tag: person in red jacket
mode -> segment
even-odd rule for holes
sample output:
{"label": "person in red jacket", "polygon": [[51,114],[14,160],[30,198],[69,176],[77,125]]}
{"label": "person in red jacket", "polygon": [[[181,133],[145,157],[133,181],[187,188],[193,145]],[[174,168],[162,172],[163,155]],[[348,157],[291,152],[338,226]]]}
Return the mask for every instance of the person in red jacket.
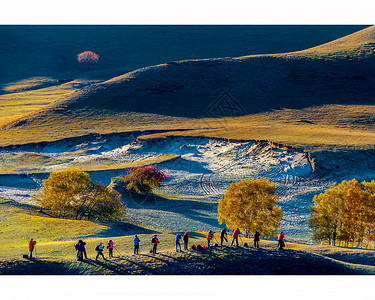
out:
{"label": "person in red jacket", "polygon": [[210,242],[213,238],[213,234],[212,230],[209,230],[208,234],[207,235],[207,247],[209,250],[210,246]]}
{"label": "person in red jacket", "polygon": [[283,240],[285,236],[282,231],[278,236],[278,243],[277,247],[280,249],[284,249],[283,248],[285,245],[284,240]]}
{"label": "person in red jacket", "polygon": [[236,241],[236,245],[238,248],[238,237],[240,233],[241,233],[239,229],[237,228],[233,233],[232,237],[233,237],[231,244],[232,247],[235,239]]}
{"label": "person in red jacket", "polygon": [[107,247],[107,248],[109,252],[109,258],[113,257],[113,253],[114,243],[112,240],[109,240]]}
{"label": "person in red jacket", "polygon": [[36,240],[35,242],[32,238],[29,243],[29,253],[30,253],[29,257],[32,258],[32,254],[35,246],[36,244]]}
{"label": "person in red jacket", "polygon": [[188,245],[189,237],[188,232],[185,232],[183,236],[184,246],[184,250],[188,251],[186,250],[188,250]]}

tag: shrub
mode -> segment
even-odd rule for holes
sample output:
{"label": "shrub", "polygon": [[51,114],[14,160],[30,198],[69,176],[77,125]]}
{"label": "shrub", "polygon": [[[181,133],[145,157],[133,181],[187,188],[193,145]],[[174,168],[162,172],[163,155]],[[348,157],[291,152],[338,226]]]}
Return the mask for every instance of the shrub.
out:
{"label": "shrub", "polygon": [[123,177],[124,183],[124,187],[129,191],[141,194],[147,194],[151,192],[155,187],[160,187],[162,182],[166,179],[165,172],[157,169],[154,165],[145,166],[131,168],[127,171],[127,175]]}

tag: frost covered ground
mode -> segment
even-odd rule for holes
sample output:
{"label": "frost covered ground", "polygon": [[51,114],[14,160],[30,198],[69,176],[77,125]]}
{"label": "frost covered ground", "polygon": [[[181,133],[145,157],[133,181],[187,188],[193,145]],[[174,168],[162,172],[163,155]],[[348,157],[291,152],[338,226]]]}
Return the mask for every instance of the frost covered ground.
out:
{"label": "frost covered ground", "polygon": [[[217,231],[221,228],[217,221],[217,203],[231,183],[239,180],[266,177],[277,183],[277,191],[281,198],[280,204],[284,213],[281,228],[291,240],[308,241],[311,234],[306,224],[313,196],[328,188],[336,180],[332,177],[320,178],[312,173],[313,169],[307,153],[287,147],[266,142],[244,141],[231,141],[213,138],[172,136],[161,138],[140,139],[137,133],[127,134],[94,135],[78,138],[3,148],[0,153],[0,158],[5,162],[10,155],[30,155],[43,158],[41,165],[29,170],[22,169],[22,174],[8,174],[0,175],[0,197],[9,198],[22,202],[33,202],[33,195],[41,185],[41,180],[48,177],[49,172],[61,169],[69,165],[77,166],[91,163],[99,166],[103,162],[113,166],[112,170],[90,171],[90,179],[109,185],[111,178],[124,174],[124,169],[116,169],[116,165],[151,159],[164,154],[178,154],[175,158],[159,163],[158,167],[165,171],[168,178],[163,187],[157,191],[158,196],[152,195],[146,199],[142,198],[137,199],[126,194],[122,196],[128,208],[127,219],[141,226],[154,228],[162,232],[193,230],[206,231],[210,229]],[[42,165],[46,158],[49,163]]]}

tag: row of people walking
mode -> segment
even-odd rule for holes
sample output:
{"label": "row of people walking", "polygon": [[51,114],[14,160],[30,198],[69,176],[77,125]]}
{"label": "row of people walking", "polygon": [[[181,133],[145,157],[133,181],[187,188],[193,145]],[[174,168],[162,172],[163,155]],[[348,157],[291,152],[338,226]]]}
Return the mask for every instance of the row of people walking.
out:
{"label": "row of people walking", "polygon": [[[181,251],[181,240],[184,244],[184,250],[188,251],[189,235],[187,231],[182,235],[178,232],[176,235],[175,240],[176,252]],[[75,248],[77,252],[77,260],[81,261],[83,258],[87,259],[86,244],[83,240],[79,240],[75,245]],[[105,249],[103,242],[99,242],[95,248],[96,254],[95,260],[98,260],[99,256],[106,260],[103,252]],[[151,240],[152,248],[150,251],[150,253],[156,254],[158,245],[160,242],[156,234],[154,234]],[[238,227],[233,231],[231,245],[232,247],[235,241],[237,247],[239,246],[238,239],[241,233]],[[136,234],[133,239],[134,250],[134,254],[139,254],[139,248],[141,240]],[[111,258],[113,257],[113,251],[115,248],[115,243],[111,240],[109,240],[106,247],[108,250],[108,257]],[[220,245],[222,248],[224,241],[228,243],[227,234],[227,229],[223,228],[220,233]],[[284,239],[285,235],[282,231],[278,236],[278,243],[277,248],[282,250],[285,246]],[[256,230],[253,236],[254,244],[254,248],[259,248],[260,233]],[[211,229],[207,234],[207,248],[209,249],[211,245],[211,242],[214,238],[214,233]],[[36,242],[32,238],[29,243],[29,257],[32,258],[32,255],[35,248]]]}

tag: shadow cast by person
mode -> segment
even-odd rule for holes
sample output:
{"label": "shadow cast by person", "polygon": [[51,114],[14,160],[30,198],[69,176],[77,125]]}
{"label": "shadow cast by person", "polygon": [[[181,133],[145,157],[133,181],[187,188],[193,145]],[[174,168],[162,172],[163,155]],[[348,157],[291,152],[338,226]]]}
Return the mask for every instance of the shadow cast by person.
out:
{"label": "shadow cast by person", "polygon": [[123,275],[127,274],[131,274],[131,270],[128,269],[120,265],[116,264],[112,264],[108,262],[97,261],[89,260],[85,260],[81,262],[84,263],[97,267],[99,267],[98,266],[110,271],[114,272],[116,275],[120,275],[123,274]]}
{"label": "shadow cast by person", "polygon": [[[116,260],[123,260],[129,262],[129,263],[142,269],[145,273],[146,274],[153,275],[158,274],[160,273],[156,270],[152,268],[150,268],[145,265],[131,260],[123,256],[119,257],[117,257]],[[142,255],[141,253],[140,255]]]}

